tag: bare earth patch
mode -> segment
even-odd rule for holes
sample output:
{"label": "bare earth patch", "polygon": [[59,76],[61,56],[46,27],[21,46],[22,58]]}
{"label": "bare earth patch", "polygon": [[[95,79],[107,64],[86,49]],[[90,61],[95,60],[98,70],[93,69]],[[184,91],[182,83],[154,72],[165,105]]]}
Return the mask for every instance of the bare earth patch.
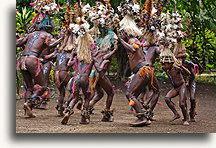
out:
{"label": "bare earth patch", "polygon": [[[74,109],[75,113],[71,116],[67,125],[62,125],[61,122],[62,117],[57,117],[57,111],[55,110],[56,102],[56,98],[51,99],[48,105],[47,110],[40,110],[34,109],[33,112],[36,116],[36,118],[28,119],[24,118],[23,106],[24,100],[16,100],[16,133],[214,133],[216,125],[215,122],[215,85],[206,83],[197,83],[197,94],[198,106],[197,110],[198,114],[195,118],[197,122],[190,122],[190,126],[184,126],[182,123],[182,115],[180,119],[179,119],[171,123],[169,121],[173,116],[171,112],[168,108],[163,98],[170,89],[172,87],[168,84],[161,84],[161,95],[159,101],[163,103],[156,106],[154,113],[156,121],[153,121],[150,126],[142,127],[130,127],[128,124],[136,119],[132,112],[129,109],[128,103],[125,97],[125,89],[122,84],[115,82],[115,87],[122,89],[117,91],[114,97],[113,106],[111,107],[115,109],[114,116],[114,122],[101,122],[102,114],[100,113],[105,105],[106,95],[95,107],[94,113],[91,117],[90,124],[84,125],[79,124],[80,116],[80,110]],[[181,116],[180,108],[178,106],[178,97],[172,99],[175,103]],[[189,98],[188,100],[188,108],[190,105]]]}

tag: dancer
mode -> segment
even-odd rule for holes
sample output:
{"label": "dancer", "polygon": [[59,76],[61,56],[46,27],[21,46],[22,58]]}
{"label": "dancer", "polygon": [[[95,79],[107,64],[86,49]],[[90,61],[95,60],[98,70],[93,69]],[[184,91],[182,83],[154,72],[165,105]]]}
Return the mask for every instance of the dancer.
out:
{"label": "dancer", "polygon": [[[150,32],[146,32],[144,36],[145,36],[145,40],[143,44],[142,45],[142,49],[144,53],[145,59],[147,63],[151,68],[155,62],[155,59],[159,56],[161,52],[161,48],[158,47],[155,43],[156,43],[155,36],[153,32],[149,31]],[[158,101],[159,97],[155,97],[156,100],[153,100],[152,96],[153,94],[153,90],[151,89],[147,91],[146,96],[146,104],[144,100],[143,100],[145,92],[143,92],[139,95],[138,100],[142,102],[143,106],[147,111],[147,114],[151,121],[152,120],[153,122],[153,111]],[[155,76],[155,83],[158,83],[157,85],[159,86],[159,83],[158,80],[157,80]]]}
{"label": "dancer", "polygon": [[183,44],[180,37],[179,39],[178,37],[177,42],[174,50],[174,54],[178,61],[186,68],[190,71],[190,75],[186,75],[185,78],[187,88],[189,92],[190,100],[190,105],[191,105],[189,114],[190,116],[190,120],[191,122],[195,122],[195,120],[194,118],[197,113],[196,110],[196,99],[195,95],[196,89],[196,85],[195,78],[197,69],[199,69],[199,66],[196,64],[190,61],[186,60],[186,55],[187,57],[186,50],[186,49]]}
{"label": "dancer", "polygon": [[[27,90],[25,96],[25,100],[24,107],[28,116],[31,117],[35,117],[35,115],[31,111],[34,105],[36,100],[44,100],[44,98],[40,98],[49,94],[43,94],[48,92],[49,90],[45,82],[44,77],[42,73],[40,65],[39,56],[44,49],[48,47],[54,47],[60,43],[63,39],[64,38],[62,34],[61,33],[61,37],[57,40],[53,41],[51,41],[52,36],[50,34],[53,28],[53,25],[50,20],[49,16],[46,16],[43,20],[39,27],[40,27],[40,31],[35,31],[29,34],[25,37],[18,40],[16,44],[16,46],[21,46],[24,44],[26,44],[25,48],[19,63],[18,66],[22,73],[24,78],[24,80],[27,86]],[[37,87],[35,87],[36,91],[34,91],[34,85],[35,83]]]}
{"label": "dancer", "polygon": [[[84,97],[84,101],[83,106],[81,112],[81,117],[80,124],[89,124],[90,120],[90,116],[88,110],[91,94],[91,92],[89,88],[89,76],[93,66],[92,56],[91,55],[94,48],[94,42],[91,36],[88,32],[85,32],[85,34],[81,36],[78,37],[77,42],[77,58],[75,59],[78,67],[77,72],[78,70],[77,75],[71,78],[70,82],[71,90],[71,94],[69,100],[67,104],[68,105],[63,118],[61,122],[63,124],[67,124],[68,121],[70,116],[74,113],[73,109],[75,105],[78,101],[80,92],[82,90]],[[85,28],[80,28],[83,29]]]}
{"label": "dancer", "polygon": [[[112,103],[114,95],[114,91],[111,83],[109,79],[105,74],[111,62],[112,55],[118,50],[117,43],[117,37],[115,33],[109,27],[108,32],[108,34],[103,38],[98,40],[99,44],[98,42],[99,49],[96,54],[95,53],[93,58],[94,62],[94,66],[95,70],[93,70],[90,76],[90,78],[91,90],[94,91],[94,89],[96,94],[94,94],[89,106],[89,111],[91,114],[94,109],[93,106],[100,100],[101,100],[104,95],[104,90],[107,94],[106,106],[105,109],[101,112],[103,115],[103,117],[101,121],[107,122],[111,122],[114,120],[113,115],[113,111],[110,110]],[[115,48],[112,50],[110,49]]]}
{"label": "dancer", "polygon": [[190,75],[190,71],[184,67],[181,63],[176,63],[174,66],[174,56],[172,52],[167,48],[166,48],[160,56],[161,56],[161,61],[160,61],[162,65],[162,69],[165,71],[169,78],[173,87],[174,88],[170,90],[165,97],[165,101],[168,106],[174,114],[174,117],[169,121],[171,122],[175,120],[180,118],[180,116],[176,109],[174,103],[170,100],[173,98],[179,95],[179,105],[181,109],[184,118],[183,121],[183,125],[189,125],[189,118],[187,110],[186,97],[186,86],[185,81],[183,77],[183,73],[187,74],[185,75]]}
{"label": "dancer", "polygon": [[139,45],[140,41],[137,38],[130,36],[128,43],[124,41],[121,37],[118,36],[120,42],[124,47],[126,50],[128,54],[130,64],[130,68],[133,73],[135,74],[132,78],[128,88],[127,91],[126,96],[129,101],[130,101],[129,105],[132,106],[137,114],[136,116],[138,119],[130,124],[130,125],[135,126],[144,125],[148,125],[151,123],[149,119],[148,120],[144,110],[142,105],[137,99],[141,92],[143,92],[146,87],[147,86],[153,89],[154,91],[153,97],[158,99],[159,95],[159,86],[155,82],[154,73],[151,67],[150,68],[145,60],[144,54],[141,49]]}

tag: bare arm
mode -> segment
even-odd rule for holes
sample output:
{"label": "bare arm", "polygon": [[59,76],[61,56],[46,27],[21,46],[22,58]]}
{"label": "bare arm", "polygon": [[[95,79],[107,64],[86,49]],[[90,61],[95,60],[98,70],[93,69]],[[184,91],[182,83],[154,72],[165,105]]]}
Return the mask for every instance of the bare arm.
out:
{"label": "bare arm", "polygon": [[48,55],[44,55],[44,57],[45,59],[56,58],[57,54],[57,50],[54,51],[54,52]]}
{"label": "bare arm", "polygon": [[182,65],[179,67],[181,67],[186,74],[186,75],[190,75],[191,73],[189,70]]}
{"label": "bare arm", "polygon": [[176,66],[180,67],[186,75],[190,75],[191,73],[187,68],[182,65],[183,64],[179,62],[175,62]]}
{"label": "bare arm", "polygon": [[118,47],[116,43],[114,46],[114,50],[107,54],[103,56],[103,60],[106,60],[110,58],[118,49]]}
{"label": "bare arm", "polygon": [[54,41],[52,41],[52,37],[51,36],[47,36],[46,41],[45,39],[45,44],[50,48],[52,48],[58,45],[64,38],[64,36],[62,36],[58,39]]}
{"label": "bare arm", "polygon": [[67,64],[68,67],[69,65],[69,67],[73,65],[74,63],[74,57],[75,59],[77,52],[76,54],[76,50],[72,50],[72,51],[69,56],[69,60]]}
{"label": "bare arm", "polygon": [[67,66],[70,67],[73,65],[74,61],[73,55],[71,54],[69,54],[68,57],[69,59],[67,63]]}
{"label": "bare arm", "polygon": [[19,38],[16,42],[16,47],[21,47],[22,46],[27,42],[28,38],[29,35],[28,35],[25,37]]}
{"label": "bare arm", "polygon": [[133,46],[134,45],[131,45],[124,41],[122,38],[118,37],[119,39],[119,40],[124,47],[128,52],[134,53],[136,50]]}

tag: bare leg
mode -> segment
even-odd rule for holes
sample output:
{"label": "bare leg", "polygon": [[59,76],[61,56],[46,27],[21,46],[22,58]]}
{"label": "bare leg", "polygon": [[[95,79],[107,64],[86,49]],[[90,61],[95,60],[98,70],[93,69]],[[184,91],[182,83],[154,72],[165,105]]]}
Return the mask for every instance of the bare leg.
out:
{"label": "bare leg", "polygon": [[[46,90],[46,87],[44,77],[41,71],[40,71],[38,75],[36,77],[36,73],[39,67],[37,66],[40,66],[36,63],[38,63],[38,59],[36,58],[27,58],[26,61],[22,61],[24,62],[27,69],[27,71],[22,71],[27,88],[30,87],[28,88],[33,88],[33,86],[34,84],[38,84],[44,89],[42,89],[39,91],[34,91],[33,95],[29,96],[29,94],[32,92],[28,92],[27,96],[28,98],[24,104],[24,108],[26,109],[26,112],[29,117],[35,117],[32,112],[32,110],[34,103],[32,103],[33,98],[41,96]],[[34,79],[34,83],[33,82]],[[30,90],[32,89],[28,89]]]}
{"label": "bare leg", "polygon": [[107,94],[106,107],[105,108],[106,110],[110,110],[110,106],[111,107],[114,95],[114,91],[111,83],[109,79],[105,76],[104,75],[103,79],[101,79],[100,78],[99,83],[103,89],[104,89]]}
{"label": "bare leg", "polygon": [[169,121],[171,122],[175,120],[180,118],[180,116],[176,109],[174,103],[170,100],[173,98],[177,96],[178,94],[178,93],[175,89],[171,89],[173,90],[170,90],[167,94],[165,98],[165,101],[168,106],[174,114],[174,117]]}
{"label": "bare leg", "polygon": [[64,116],[64,112],[63,114],[64,109],[63,106],[65,94],[65,88],[62,84],[58,89],[60,94],[59,93],[58,103],[56,107],[57,111],[58,111],[58,115],[60,116]]}
{"label": "bare leg", "polygon": [[52,66],[51,62],[46,62],[48,63],[43,64],[43,69],[42,70],[45,77],[45,80],[48,87],[50,84],[50,77],[49,77]]}
{"label": "bare leg", "polygon": [[143,105],[144,103],[144,96],[146,92],[146,89],[142,92],[141,93],[137,98]]}
{"label": "bare leg", "polygon": [[31,101],[27,99],[31,99],[31,97],[33,93],[33,85],[32,78],[29,72],[27,71],[21,71],[23,75],[25,83],[26,83],[27,89],[26,93],[25,94],[25,101],[24,105],[25,115],[26,113],[28,117],[33,118],[36,116],[32,113],[31,109],[32,110],[30,106],[31,106],[30,102]]}
{"label": "bare leg", "polygon": [[181,109],[184,119],[183,118],[184,123],[182,124],[186,125],[189,125],[188,120],[189,122],[189,118],[188,113],[186,107],[187,106],[186,103],[186,87],[184,83],[181,87],[180,91],[179,92],[179,105]]}
{"label": "bare leg", "polygon": [[189,90],[190,96],[190,100],[191,106],[190,111],[189,115],[190,113],[190,120],[191,122],[195,122],[195,119],[194,118],[197,113],[196,112],[196,102],[195,95],[196,85],[195,80],[192,80],[189,84]]}
{"label": "bare leg", "polygon": [[25,103],[29,97],[30,99],[33,93],[33,85],[34,87],[31,75],[28,71],[21,71],[23,75],[23,77],[27,87],[25,94]]}
{"label": "bare leg", "polygon": [[160,93],[160,88],[158,80],[157,81],[156,77],[154,77],[153,84],[155,88],[155,89],[151,87],[149,87],[149,94],[148,93],[147,98],[149,95],[149,98],[151,98],[150,112],[151,111],[152,113],[158,101]]}
{"label": "bare leg", "polygon": [[79,92],[81,90],[77,89],[76,89],[74,93],[72,95],[71,93],[68,99],[69,100],[68,105],[65,111],[65,114],[61,122],[61,123],[65,125],[66,124],[67,124],[70,117],[74,112],[73,109],[77,102],[78,102]]}
{"label": "bare leg", "polygon": [[[100,85],[101,84],[97,84],[95,90],[96,93],[95,94],[93,97],[93,98],[90,102],[89,107],[91,108],[104,96],[104,92],[101,87]],[[99,83],[99,80],[98,82]]]}
{"label": "bare leg", "polygon": [[147,120],[144,114],[144,111],[142,105],[136,98],[136,96],[138,96],[142,91],[143,93],[143,90],[147,85],[149,83],[149,79],[145,77],[146,78],[141,78],[138,73],[132,78],[132,79],[128,89],[127,90],[126,95],[127,99],[132,101],[133,103],[133,107],[137,114],[137,118],[138,118],[137,120],[129,124],[133,126],[143,125],[147,125]]}
{"label": "bare leg", "polygon": [[87,92],[89,83],[88,76],[82,76],[80,79],[80,87],[82,88],[83,96],[84,94],[84,99],[83,108],[81,112],[81,117],[80,124],[89,124],[90,120],[89,112],[88,111],[89,105],[91,94],[92,93]]}
{"label": "bare leg", "polygon": [[109,79],[106,76],[102,77],[100,80],[99,78],[99,83],[103,89],[104,89],[107,94],[106,105],[105,109],[101,112],[103,115],[103,117],[101,121],[108,122],[112,122],[114,120],[113,115],[113,111],[110,110],[112,103],[114,95],[114,91],[111,83]]}

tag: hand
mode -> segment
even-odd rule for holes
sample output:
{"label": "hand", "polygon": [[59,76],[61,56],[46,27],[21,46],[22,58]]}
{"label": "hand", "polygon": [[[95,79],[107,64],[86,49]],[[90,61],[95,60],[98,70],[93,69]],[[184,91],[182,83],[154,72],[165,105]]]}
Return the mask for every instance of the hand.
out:
{"label": "hand", "polygon": [[175,63],[177,64],[175,65],[181,67],[182,66],[182,62],[177,60]]}

